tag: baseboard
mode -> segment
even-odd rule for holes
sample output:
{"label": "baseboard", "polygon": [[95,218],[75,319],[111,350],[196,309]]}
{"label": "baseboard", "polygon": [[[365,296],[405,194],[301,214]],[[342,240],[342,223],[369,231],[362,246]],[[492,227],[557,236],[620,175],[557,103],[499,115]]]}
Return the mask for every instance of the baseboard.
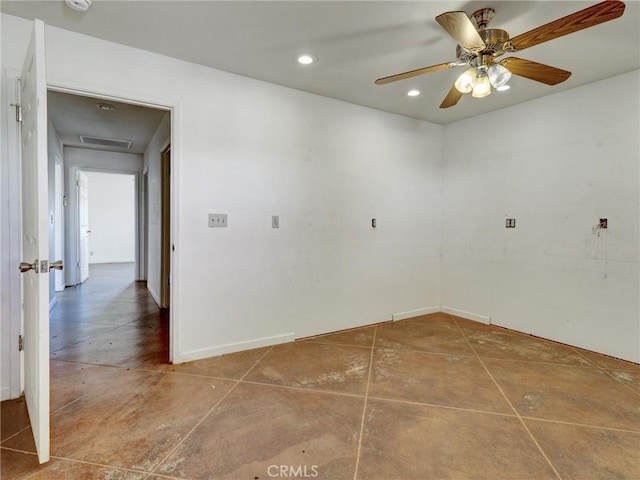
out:
{"label": "baseboard", "polygon": [[52,310],[57,303],[57,296],[55,296],[50,300],[49,309],[49,313]]}
{"label": "baseboard", "polygon": [[453,315],[470,320],[471,320],[486,324],[491,324],[491,318],[487,316],[476,314],[462,310],[444,306],[442,306],[440,310],[444,313],[447,313]]}
{"label": "baseboard", "polygon": [[178,358],[174,358],[174,363],[180,363],[218,356],[224,354],[231,353],[258,348],[263,347],[276,345],[291,342],[295,340],[295,333],[285,334],[255,339],[244,342],[232,343],[204,349],[186,352],[178,356]]}
{"label": "baseboard", "polygon": [[159,297],[148,285],[148,282],[147,284],[147,290],[157,305],[160,306],[160,302]]}
{"label": "baseboard", "polygon": [[436,313],[440,312],[441,310],[439,306],[433,306],[435,307],[430,307],[418,309],[410,311],[397,313],[392,315],[392,320],[395,321],[411,318],[424,315]]}

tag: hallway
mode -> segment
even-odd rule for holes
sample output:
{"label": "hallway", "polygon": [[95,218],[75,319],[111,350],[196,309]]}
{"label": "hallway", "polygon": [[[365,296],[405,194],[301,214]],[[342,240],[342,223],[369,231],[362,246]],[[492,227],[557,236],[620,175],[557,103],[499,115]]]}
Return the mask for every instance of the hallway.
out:
{"label": "hallway", "polygon": [[134,263],[118,264],[91,264],[90,269],[90,278],[80,286],[68,288],[58,294],[58,302],[50,314],[51,359],[107,366],[132,368],[141,366],[148,362],[168,363],[168,312],[159,310],[155,302],[148,292],[144,282],[134,282]]}
{"label": "hallway", "polygon": [[280,478],[419,480],[447,478],[536,479],[640,478],[640,365],[440,313],[177,365],[167,364],[168,324],[141,283],[134,283],[131,265],[92,266],[90,280],[80,287],[67,289],[51,314],[51,387],[52,461],[39,467],[23,399],[2,402],[1,478],[5,479],[150,479],[207,479],[260,480]]}

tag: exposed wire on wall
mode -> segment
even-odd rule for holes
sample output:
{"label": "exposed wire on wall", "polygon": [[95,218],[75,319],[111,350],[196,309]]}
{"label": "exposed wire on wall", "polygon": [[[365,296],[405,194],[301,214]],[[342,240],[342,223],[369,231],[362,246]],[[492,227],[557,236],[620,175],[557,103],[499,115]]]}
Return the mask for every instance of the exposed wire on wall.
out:
{"label": "exposed wire on wall", "polygon": [[591,232],[585,243],[585,253],[587,258],[592,258],[595,260],[607,260],[608,257],[607,252],[607,248],[610,238],[610,234],[607,223],[607,219],[600,219],[600,222],[596,224],[592,227]]}

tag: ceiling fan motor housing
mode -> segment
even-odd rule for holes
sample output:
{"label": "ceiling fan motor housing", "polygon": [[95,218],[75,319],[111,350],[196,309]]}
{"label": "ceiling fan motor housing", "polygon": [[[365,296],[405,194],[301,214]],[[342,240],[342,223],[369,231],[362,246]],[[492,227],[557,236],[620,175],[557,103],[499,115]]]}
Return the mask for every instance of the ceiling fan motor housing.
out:
{"label": "ceiling fan motor housing", "polygon": [[482,30],[479,30],[478,33],[487,47],[480,51],[472,51],[458,45],[456,49],[456,57],[462,62],[472,64],[475,59],[479,57],[488,55],[494,58],[502,55],[505,51],[505,44],[507,44],[509,40],[509,35],[505,30],[499,29],[486,29]]}

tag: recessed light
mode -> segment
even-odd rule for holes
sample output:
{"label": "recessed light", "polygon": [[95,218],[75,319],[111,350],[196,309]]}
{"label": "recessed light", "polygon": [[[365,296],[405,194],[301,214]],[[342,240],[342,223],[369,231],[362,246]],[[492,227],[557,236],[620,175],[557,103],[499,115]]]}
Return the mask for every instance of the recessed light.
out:
{"label": "recessed light", "polygon": [[416,89],[413,89],[407,92],[407,94],[408,96],[413,97],[420,95],[421,92],[420,91]]}
{"label": "recessed light", "polygon": [[310,55],[306,54],[299,56],[297,60],[300,63],[306,65],[310,64],[314,62],[314,58]]}
{"label": "recessed light", "polygon": [[501,86],[496,88],[497,91],[506,91],[510,89],[510,85],[503,85]]}
{"label": "recessed light", "polygon": [[115,110],[116,108],[116,106],[112,104],[106,103],[97,103],[96,106],[98,109],[106,111]]}

